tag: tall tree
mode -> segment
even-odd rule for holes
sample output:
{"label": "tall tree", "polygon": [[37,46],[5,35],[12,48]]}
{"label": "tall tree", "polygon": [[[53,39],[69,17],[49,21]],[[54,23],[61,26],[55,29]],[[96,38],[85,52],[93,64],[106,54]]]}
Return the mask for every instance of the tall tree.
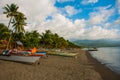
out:
{"label": "tall tree", "polygon": [[[24,26],[26,25],[25,19],[26,20],[26,18],[24,14],[18,11],[18,8],[20,8],[15,4],[12,3],[11,5],[9,5],[7,4],[5,7],[2,8],[5,10],[3,13],[6,14],[7,17],[9,18],[10,17],[9,23],[8,23],[8,29],[10,27],[10,25],[12,26],[12,29],[14,29],[12,30],[12,33],[9,39],[9,41],[6,49],[8,49],[12,37],[15,37],[16,35],[12,36],[13,33],[17,34],[16,33],[25,32]],[[12,25],[11,25],[12,24]]]}
{"label": "tall tree", "polygon": [[9,18],[10,18],[8,25],[8,29],[10,26],[11,21],[12,23],[13,18],[16,14],[17,11],[19,7],[15,4],[12,3],[11,5],[6,4],[6,6],[2,8],[6,11],[3,12],[3,14],[6,14],[6,17]]}
{"label": "tall tree", "polygon": [[37,31],[34,31],[30,32],[26,32],[25,35],[25,40],[22,41],[24,42],[26,47],[29,47],[27,46],[32,47],[38,47],[40,42],[40,35]]}
{"label": "tall tree", "polygon": [[[2,8],[6,11],[3,12],[3,14],[6,14],[7,18],[11,17],[10,18],[8,25],[8,29],[9,28],[11,23],[13,19],[16,14],[19,7],[15,4],[12,3],[11,5],[6,4],[6,6]],[[8,43],[6,49],[8,49],[12,35],[10,35]]]}
{"label": "tall tree", "polygon": [[20,12],[17,12],[15,16],[14,15],[15,19],[14,17],[12,24],[13,22],[13,28],[15,32],[16,33],[25,32],[24,26],[26,26],[26,21],[25,23],[26,18],[24,14]]}
{"label": "tall tree", "polygon": [[50,30],[46,30],[46,32],[44,33],[42,33],[41,38],[41,43],[43,43],[43,46],[49,48],[50,46],[50,44],[51,46],[53,42],[52,35],[53,35]]}

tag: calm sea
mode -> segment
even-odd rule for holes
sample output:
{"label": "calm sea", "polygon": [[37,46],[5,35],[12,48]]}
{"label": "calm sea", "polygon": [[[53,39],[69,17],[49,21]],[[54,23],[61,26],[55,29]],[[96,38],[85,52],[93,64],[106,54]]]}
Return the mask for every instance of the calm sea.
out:
{"label": "calm sea", "polygon": [[103,48],[98,48],[98,51],[91,51],[90,54],[99,61],[103,64],[104,64],[113,71],[119,74],[120,74],[120,47],[107,47]]}

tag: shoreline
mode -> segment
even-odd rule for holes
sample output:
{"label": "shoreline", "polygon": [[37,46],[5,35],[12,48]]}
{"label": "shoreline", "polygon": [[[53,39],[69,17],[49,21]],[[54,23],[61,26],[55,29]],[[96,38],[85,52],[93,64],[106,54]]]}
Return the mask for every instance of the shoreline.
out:
{"label": "shoreline", "polygon": [[86,55],[90,62],[94,64],[91,64],[94,66],[96,71],[100,74],[103,80],[120,80],[120,74],[118,74],[110,69],[106,66],[105,65],[100,63],[98,60],[93,57],[92,56],[88,51],[86,51]]}

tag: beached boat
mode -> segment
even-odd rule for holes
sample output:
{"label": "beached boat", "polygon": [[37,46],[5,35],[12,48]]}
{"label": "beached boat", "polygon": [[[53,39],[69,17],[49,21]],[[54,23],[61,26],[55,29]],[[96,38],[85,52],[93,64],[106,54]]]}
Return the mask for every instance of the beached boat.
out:
{"label": "beached boat", "polygon": [[40,59],[38,58],[45,56],[46,58],[47,54],[47,53],[42,51],[40,52],[36,52],[36,48],[33,48],[35,49],[22,51],[15,49],[2,51],[4,52],[1,54],[0,55],[0,59],[13,61],[22,62],[30,63],[34,63]]}
{"label": "beached boat", "polygon": [[77,53],[61,53],[57,55],[69,57],[73,57],[77,55]]}
{"label": "beached boat", "polygon": [[47,57],[47,53],[43,51],[39,52],[37,52],[33,54],[29,54],[29,56],[36,56]]}
{"label": "beached boat", "polygon": [[34,63],[39,60],[40,57],[38,56],[26,56],[12,55],[0,55],[0,59],[2,60],[6,60],[18,62],[30,63]]}
{"label": "beached boat", "polygon": [[30,50],[20,50],[14,49],[10,50],[6,50],[2,53],[4,54],[17,55],[22,55],[29,56],[33,56],[46,57],[47,56],[47,52],[43,51],[37,51],[36,48],[34,48]]}
{"label": "beached boat", "polygon": [[[30,56],[28,55],[30,53],[25,51],[22,51],[23,53],[20,52],[18,53],[18,51],[15,51],[15,50],[5,50],[5,51],[4,50],[2,54],[0,54],[0,59],[2,59],[2,60],[16,61],[16,62],[34,63],[39,60],[40,56]],[[24,54],[23,54],[24,53]]]}
{"label": "beached boat", "polygon": [[53,53],[49,53],[49,55],[55,55],[68,57],[73,57],[78,55],[78,53],[64,53],[52,52]]}

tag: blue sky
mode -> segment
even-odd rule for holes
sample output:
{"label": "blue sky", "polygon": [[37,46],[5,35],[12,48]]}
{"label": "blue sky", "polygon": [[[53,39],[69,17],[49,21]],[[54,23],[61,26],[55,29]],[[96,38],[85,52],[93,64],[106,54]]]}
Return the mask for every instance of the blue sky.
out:
{"label": "blue sky", "polygon": [[[104,7],[109,5],[111,7],[107,8],[110,9],[116,6],[115,2],[116,4],[116,0],[99,0],[98,2],[94,3],[90,2],[92,3],[86,4],[82,4],[83,0],[71,0],[73,1],[68,0],[67,2],[59,2],[62,0],[58,0],[57,2],[56,0],[55,6],[58,8],[64,8],[65,6],[69,6],[68,5],[73,7],[77,10],[81,9],[82,11],[76,14],[69,17],[67,16],[69,18],[73,20],[85,18],[83,19],[89,19],[89,14],[94,11],[95,11],[95,8],[100,7]],[[119,16],[118,15],[117,13],[116,16],[113,17]]]}
{"label": "blue sky", "polygon": [[[22,1],[16,0],[11,0],[13,1],[7,0],[0,0],[1,5],[0,6],[0,22],[7,24],[9,19],[5,18],[7,17],[1,13],[4,11],[2,8],[6,4],[14,3],[18,5],[19,6],[19,10],[24,13],[27,17],[27,21],[28,25],[24,27],[27,31],[38,30],[39,33],[46,32],[44,31],[50,29],[53,33],[57,33],[61,36],[65,38],[70,40],[77,39],[88,39],[92,40],[99,39],[115,39],[119,40],[120,38],[120,0],[35,0],[37,1],[29,0],[20,0]],[[31,6],[32,5],[34,6]]]}

